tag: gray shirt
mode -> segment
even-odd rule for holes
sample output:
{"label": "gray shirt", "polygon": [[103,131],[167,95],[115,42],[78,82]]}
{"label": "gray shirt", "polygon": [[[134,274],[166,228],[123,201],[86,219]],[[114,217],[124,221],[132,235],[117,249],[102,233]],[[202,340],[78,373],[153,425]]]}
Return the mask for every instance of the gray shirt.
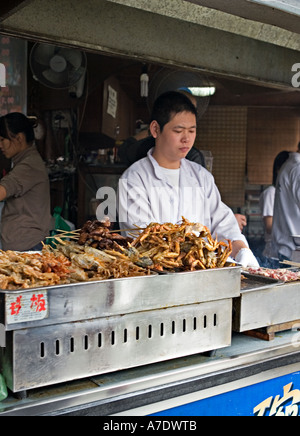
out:
{"label": "gray shirt", "polygon": [[277,256],[282,255],[290,259],[291,259],[293,251],[297,248],[292,237],[294,235],[300,235],[300,153],[295,153],[291,153],[288,159],[280,171],[277,181],[272,230],[272,237],[273,247]]}
{"label": "gray shirt", "polygon": [[35,146],[31,146],[17,155],[12,159],[13,167],[9,174],[2,178],[0,183],[6,190],[7,195],[2,213],[1,226],[1,237],[3,250],[9,250],[24,251],[29,250],[45,239],[49,234],[51,218],[50,211],[50,191],[48,174],[44,163]]}

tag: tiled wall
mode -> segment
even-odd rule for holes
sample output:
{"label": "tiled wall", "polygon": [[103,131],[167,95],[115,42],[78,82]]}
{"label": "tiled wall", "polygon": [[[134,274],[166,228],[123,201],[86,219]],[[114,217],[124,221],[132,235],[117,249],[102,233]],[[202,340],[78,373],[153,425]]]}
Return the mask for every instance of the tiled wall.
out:
{"label": "tiled wall", "polygon": [[247,131],[247,108],[243,107],[234,107],[210,106],[200,121],[198,131],[196,145],[200,150],[211,150],[213,157],[213,168],[212,172],[215,178],[216,183],[221,193],[223,201],[231,207],[236,207],[243,206],[244,202],[246,157]]}
{"label": "tiled wall", "polygon": [[268,185],[272,183],[272,171],[274,158],[281,150],[288,150],[295,151],[300,140],[300,110],[287,108],[251,108],[239,106],[210,106],[199,122],[196,143],[198,149],[211,151],[213,156],[213,173],[217,185],[221,193],[223,201],[231,207],[243,207],[245,203],[245,187],[251,185]]}

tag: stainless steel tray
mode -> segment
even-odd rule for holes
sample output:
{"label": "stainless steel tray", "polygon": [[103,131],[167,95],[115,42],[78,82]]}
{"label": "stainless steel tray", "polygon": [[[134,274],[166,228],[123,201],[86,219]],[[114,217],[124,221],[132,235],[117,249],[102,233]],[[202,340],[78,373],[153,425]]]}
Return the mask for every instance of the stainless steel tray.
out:
{"label": "stainless steel tray", "polygon": [[[231,345],[232,307],[232,300],[240,294],[240,267],[229,267],[220,269],[91,282],[81,284],[15,291],[0,291],[0,370],[4,374],[8,387],[14,392],[108,372],[185,356]],[[40,295],[45,303],[42,317],[30,319],[30,302],[36,300]],[[14,318],[10,311],[18,306],[11,306],[20,296],[22,301],[27,301],[27,311],[22,319]]]}
{"label": "stainless steel tray", "polygon": [[[240,294],[240,267],[230,267],[219,269],[177,273],[165,275],[154,275],[80,283],[42,288],[13,291],[0,290],[0,346],[1,344],[1,324],[6,331],[30,327],[56,324],[131,313],[142,311],[217,300],[236,297]],[[20,295],[24,301],[33,294],[38,294],[43,291],[48,313],[42,318],[30,319],[30,317],[23,319],[9,316],[11,305]]]}
{"label": "stainless steel tray", "polygon": [[234,307],[233,326],[233,330],[239,332],[261,328],[298,320],[300,319],[300,282],[290,282],[288,283],[279,283],[271,284],[257,288],[242,290],[240,296],[233,300]]}
{"label": "stainless steel tray", "polygon": [[258,275],[257,275],[242,271],[242,276],[244,276],[245,280],[241,279],[241,292],[256,290],[267,288],[271,288],[269,287],[272,286],[278,285],[283,283],[282,281],[275,279]]}

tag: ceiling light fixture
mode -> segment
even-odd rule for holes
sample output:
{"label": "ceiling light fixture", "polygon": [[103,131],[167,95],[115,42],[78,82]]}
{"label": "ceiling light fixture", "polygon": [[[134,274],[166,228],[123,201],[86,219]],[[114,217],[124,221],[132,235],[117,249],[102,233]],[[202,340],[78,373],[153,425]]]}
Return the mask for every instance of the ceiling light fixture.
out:
{"label": "ceiling light fixture", "polygon": [[207,86],[208,87],[189,87],[187,88],[190,93],[194,96],[199,97],[204,97],[211,96],[215,94],[216,88]]}

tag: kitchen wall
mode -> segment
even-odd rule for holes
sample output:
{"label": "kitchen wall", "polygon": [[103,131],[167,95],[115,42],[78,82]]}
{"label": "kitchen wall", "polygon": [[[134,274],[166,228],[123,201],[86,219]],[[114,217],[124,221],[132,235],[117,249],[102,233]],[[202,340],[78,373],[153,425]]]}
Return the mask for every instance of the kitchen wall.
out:
{"label": "kitchen wall", "polygon": [[[223,78],[222,83],[207,110],[200,120],[196,144],[199,149],[211,151],[213,158],[213,174],[225,203],[236,209],[246,207],[246,193],[250,183],[260,190],[271,183],[273,161],[277,153],[284,149],[295,150],[300,139],[299,109],[279,105],[278,98],[284,97],[284,93],[277,93],[273,104],[275,92],[258,93],[257,89],[263,92],[265,89],[244,83],[232,82]],[[82,132],[94,133],[96,143],[100,145],[102,129],[104,83],[111,77],[117,77],[123,90],[130,102],[137,102],[135,109],[129,110],[130,106],[127,102],[122,112],[128,117],[130,112],[135,112],[135,117],[144,119],[147,112],[146,102],[140,99],[138,89],[141,64],[131,60],[106,57],[88,53],[88,86],[89,98],[71,99],[67,90],[55,90],[47,88],[32,79],[30,70],[28,76],[28,109],[41,114],[52,110],[69,108],[76,111],[78,108]],[[131,117],[131,133],[135,127],[135,118]],[[269,107],[261,107],[264,102]],[[121,122],[124,117],[121,113]],[[46,141],[46,145],[51,143]]]}
{"label": "kitchen wall", "polygon": [[278,153],[284,150],[291,151],[296,151],[300,138],[300,110],[287,108],[248,108],[247,139],[247,170],[248,182],[252,184],[259,184],[263,185],[270,184],[272,180],[272,168],[274,159]]}
{"label": "kitchen wall", "polygon": [[231,207],[243,207],[245,203],[245,192],[249,185],[259,185],[263,187],[272,183],[272,171],[274,158],[282,150],[296,151],[300,136],[300,110],[291,108],[257,108],[241,106],[210,106],[200,121],[196,143],[197,147],[202,150],[211,150],[213,157],[213,174],[222,196],[224,202]]}
{"label": "kitchen wall", "polygon": [[212,173],[221,193],[224,202],[232,207],[238,207],[244,205],[245,191],[245,175],[246,161],[247,139],[247,107],[238,107],[210,106],[200,121],[196,143],[197,148],[204,150],[210,150],[213,156],[213,162]]}

